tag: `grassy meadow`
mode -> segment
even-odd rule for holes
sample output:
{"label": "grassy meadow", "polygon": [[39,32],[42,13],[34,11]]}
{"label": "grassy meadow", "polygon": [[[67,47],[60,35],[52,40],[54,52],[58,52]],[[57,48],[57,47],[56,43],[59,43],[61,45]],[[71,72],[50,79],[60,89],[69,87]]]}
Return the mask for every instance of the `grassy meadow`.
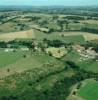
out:
{"label": "grassy meadow", "polygon": [[87,80],[82,83],[84,84],[78,91],[79,97],[80,95],[83,99],[88,100],[97,100],[98,98],[98,94],[97,96],[98,90],[98,82],[92,79],[93,80]]}

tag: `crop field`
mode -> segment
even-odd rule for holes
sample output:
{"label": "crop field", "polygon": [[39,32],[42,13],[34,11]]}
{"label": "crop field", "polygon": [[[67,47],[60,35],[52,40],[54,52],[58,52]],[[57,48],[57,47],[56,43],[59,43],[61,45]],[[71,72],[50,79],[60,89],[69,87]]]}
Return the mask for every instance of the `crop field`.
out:
{"label": "crop field", "polygon": [[98,34],[96,34],[85,32],[65,32],[67,33],[62,33],[65,37],[68,36],[80,36],[78,35],[82,36],[84,36],[82,37],[86,40],[85,41],[98,40]]}
{"label": "crop field", "polygon": [[98,34],[94,34],[88,33],[83,35],[86,41],[97,40],[98,40]]}
{"label": "crop field", "polygon": [[80,96],[85,100],[98,100],[98,82],[92,79],[93,80],[87,80],[83,82],[83,86],[78,90],[78,95]]}
{"label": "crop field", "polygon": [[29,30],[25,31],[15,32],[8,33],[4,33],[0,34],[0,40],[9,40],[22,39],[27,39],[25,38],[29,39],[30,37],[30,39],[35,38],[33,31],[34,30]]}
{"label": "crop field", "polygon": [[35,30],[34,31],[36,38],[36,39],[41,40],[45,38],[50,39],[50,40],[57,39],[67,42],[80,43],[87,41],[96,40],[98,40],[98,35],[96,34],[94,34],[86,32],[54,32],[50,34],[46,34],[42,32]]}

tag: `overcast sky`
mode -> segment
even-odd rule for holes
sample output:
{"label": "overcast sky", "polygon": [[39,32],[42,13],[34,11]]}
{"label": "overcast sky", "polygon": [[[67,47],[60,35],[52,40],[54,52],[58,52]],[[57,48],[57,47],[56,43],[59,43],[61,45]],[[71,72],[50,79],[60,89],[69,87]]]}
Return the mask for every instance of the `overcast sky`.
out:
{"label": "overcast sky", "polygon": [[0,0],[0,5],[25,5],[38,6],[42,6],[55,5],[59,5],[72,6],[81,6],[86,5],[84,6],[89,5],[98,5],[98,0]]}

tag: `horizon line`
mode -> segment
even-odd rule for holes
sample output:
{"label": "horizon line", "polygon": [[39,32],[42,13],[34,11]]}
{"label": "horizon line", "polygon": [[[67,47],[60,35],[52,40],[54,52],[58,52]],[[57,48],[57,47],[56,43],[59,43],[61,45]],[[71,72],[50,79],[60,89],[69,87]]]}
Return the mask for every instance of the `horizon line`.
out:
{"label": "horizon line", "polygon": [[52,6],[56,7],[54,6],[61,7],[61,6],[64,7],[71,7],[69,6],[73,7],[77,7],[88,6],[95,6],[96,7],[97,6],[98,8],[98,5],[0,5],[1,6],[23,6],[36,7],[47,7]]}

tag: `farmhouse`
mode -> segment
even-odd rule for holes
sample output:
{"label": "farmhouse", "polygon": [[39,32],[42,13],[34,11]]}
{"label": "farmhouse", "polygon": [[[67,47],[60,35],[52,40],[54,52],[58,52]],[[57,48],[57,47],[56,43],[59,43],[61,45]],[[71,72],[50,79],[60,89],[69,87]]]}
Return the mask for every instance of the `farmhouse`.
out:
{"label": "farmhouse", "polygon": [[76,44],[77,45],[72,46],[74,50],[78,52],[79,53],[82,58],[83,56],[83,59],[94,59],[97,55],[98,57],[98,53],[97,53],[93,50],[92,49],[90,46],[86,51],[85,47],[84,47],[80,45]]}
{"label": "farmhouse", "polygon": [[76,44],[71,47],[78,52],[80,52],[85,51],[85,47],[84,47],[80,45]]}
{"label": "farmhouse", "polygon": [[7,48],[3,51],[8,52],[13,52],[14,50],[15,49]]}
{"label": "farmhouse", "polygon": [[89,59],[94,59],[97,55],[98,57],[98,53],[97,53],[93,50],[90,48],[88,49],[80,52],[80,54],[81,56]]}
{"label": "farmhouse", "polygon": [[25,51],[29,51],[29,48],[24,47],[26,48],[22,48],[19,50]]}

